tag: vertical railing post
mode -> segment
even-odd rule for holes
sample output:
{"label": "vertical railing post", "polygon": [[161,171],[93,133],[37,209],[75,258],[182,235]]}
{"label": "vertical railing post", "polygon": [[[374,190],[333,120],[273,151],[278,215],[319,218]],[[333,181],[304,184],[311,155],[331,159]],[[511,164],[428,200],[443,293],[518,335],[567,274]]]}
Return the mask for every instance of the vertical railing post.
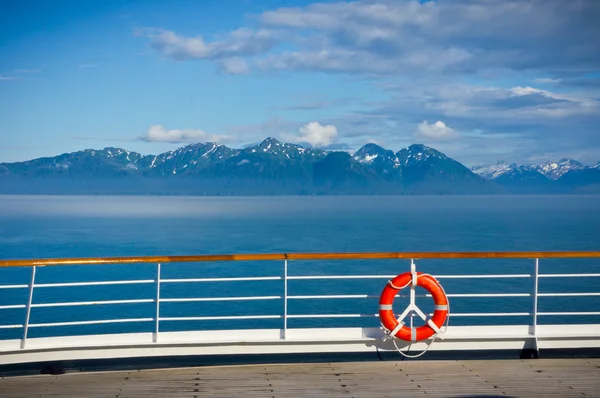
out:
{"label": "vertical railing post", "polygon": [[287,339],[287,319],[288,307],[287,309],[288,303],[288,261],[286,258],[284,261],[284,298],[283,321],[283,339]]}
{"label": "vertical railing post", "polygon": [[[410,302],[411,306],[416,304],[416,291],[415,287],[411,282],[410,295]],[[410,265],[411,271],[411,275],[416,272],[416,265],[414,261],[414,259],[410,259],[411,263]],[[415,314],[411,309],[410,316],[410,325],[411,331],[413,328],[413,318]]]}
{"label": "vertical railing post", "polygon": [[32,301],[35,281],[36,271],[37,266],[32,266],[31,280],[29,286],[29,292],[27,305],[26,310],[26,315],[25,319],[23,336],[20,347],[23,349],[25,348],[27,338],[30,319]]}
{"label": "vertical railing post", "polygon": [[155,321],[155,328],[153,336],[153,342],[158,342],[159,330],[160,308],[160,291],[161,269],[161,264],[159,263],[157,264],[156,281],[156,293],[155,298],[156,302]]}
{"label": "vertical railing post", "polygon": [[538,306],[538,301],[539,279],[539,258],[535,259],[534,283],[534,292],[533,315],[533,335],[537,338],[537,328]]}

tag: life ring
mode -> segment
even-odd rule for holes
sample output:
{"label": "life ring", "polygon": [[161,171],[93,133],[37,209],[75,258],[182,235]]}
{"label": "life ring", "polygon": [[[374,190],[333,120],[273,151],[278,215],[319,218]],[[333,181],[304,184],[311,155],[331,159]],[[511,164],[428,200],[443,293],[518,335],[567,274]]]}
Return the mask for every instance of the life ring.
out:
{"label": "life ring", "polygon": [[[388,283],[383,290],[379,302],[379,315],[381,323],[389,332],[390,335],[406,341],[421,341],[429,338],[440,331],[448,316],[448,299],[443,289],[437,280],[433,276],[419,272],[414,272],[414,279],[412,273],[408,272],[397,276]],[[434,312],[432,318],[428,319],[426,324],[416,328],[411,328],[406,326],[394,316],[392,305],[395,297],[398,292],[411,284],[424,288],[432,295],[434,302]]]}

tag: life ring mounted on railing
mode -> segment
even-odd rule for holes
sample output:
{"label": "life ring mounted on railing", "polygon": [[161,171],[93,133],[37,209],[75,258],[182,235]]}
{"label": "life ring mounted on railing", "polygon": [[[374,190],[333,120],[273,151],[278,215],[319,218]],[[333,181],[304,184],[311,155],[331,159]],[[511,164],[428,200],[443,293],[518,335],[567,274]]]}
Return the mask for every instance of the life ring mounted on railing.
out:
{"label": "life ring mounted on railing", "polygon": [[[448,300],[441,286],[437,280],[430,275],[417,272],[415,274],[409,272],[399,275],[387,283],[381,295],[379,303],[379,314],[382,325],[389,331],[389,335],[399,338],[406,341],[422,341],[427,339],[440,332],[448,316]],[[413,283],[417,286],[423,287],[432,295],[434,302],[434,311],[433,316],[429,319],[416,305],[413,300],[398,319],[394,314],[392,307],[395,296],[402,289],[407,287]],[[413,311],[421,317],[427,324],[416,328],[408,328],[402,321]]]}
{"label": "life ring mounted on railing", "polygon": [[[415,264],[411,262],[412,271],[401,274],[390,280],[381,293],[379,304],[379,315],[381,323],[389,336],[411,342],[423,341],[433,337],[442,336],[442,329],[449,319],[449,302],[443,288],[437,280],[431,275],[415,271]],[[416,299],[415,289],[418,285],[431,293],[434,303],[434,312],[430,319],[416,304]],[[397,318],[393,311],[393,304],[395,297],[400,290],[410,286],[410,305]],[[412,317],[412,313],[416,313],[426,324],[418,327],[406,326],[403,321],[408,316]],[[407,356],[403,353],[398,349],[401,354]]]}

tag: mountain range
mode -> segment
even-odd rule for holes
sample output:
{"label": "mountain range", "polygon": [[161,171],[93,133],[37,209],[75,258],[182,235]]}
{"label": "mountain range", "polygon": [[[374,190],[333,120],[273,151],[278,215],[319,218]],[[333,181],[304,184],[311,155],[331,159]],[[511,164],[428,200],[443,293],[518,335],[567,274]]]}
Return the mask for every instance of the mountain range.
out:
{"label": "mountain range", "polygon": [[320,150],[267,138],[259,144],[242,149],[233,149],[213,142],[192,144],[157,155],[144,155],[118,148],[91,149],[17,163],[0,163],[0,193],[45,194],[163,194],[196,195],[295,195],[454,194],[553,193],[600,192],[600,163],[590,168],[570,159],[536,165],[499,164],[469,168],[433,148],[418,144],[412,145],[395,153],[372,143],[366,144],[352,155],[346,152]]}
{"label": "mountain range", "polygon": [[594,192],[600,192],[600,162],[590,167],[570,158],[564,158],[556,162],[552,161],[540,164],[531,164],[521,165],[514,163],[500,162],[491,165],[477,166],[470,169],[475,173],[501,186],[506,193],[568,193],[575,192],[579,193]]}

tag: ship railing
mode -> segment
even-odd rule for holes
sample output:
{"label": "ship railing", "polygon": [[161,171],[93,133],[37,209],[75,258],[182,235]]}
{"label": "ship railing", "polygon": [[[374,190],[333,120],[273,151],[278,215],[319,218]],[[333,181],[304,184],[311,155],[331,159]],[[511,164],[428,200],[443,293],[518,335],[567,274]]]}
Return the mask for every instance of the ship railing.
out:
{"label": "ship railing", "polygon": [[[532,280],[533,289],[529,292],[487,293],[449,293],[448,298],[503,298],[532,297],[533,304],[530,310],[514,312],[493,311],[487,312],[451,312],[452,318],[471,317],[529,317],[533,321],[521,324],[524,328],[484,326],[455,326],[456,333],[448,333],[450,340],[487,339],[508,339],[512,336],[522,341],[531,338],[534,342],[528,345],[539,351],[538,338],[560,339],[566,337],[578,338],[580,343],[569,341],[566,346],[600,347],[600,324],[572,325],[540,325],[538,321],[540,317],[600,316],[600,311],[556,311],[539,311],[539,297],[589,297],[600,296],[600,292],[539,292],[539,280],[546,278],[600,278],[600,273],[540,273],[540,259],[553,259],[600,258],[600,252],[437,252],[345,253],[300,253],[133,257],[14,260],[0,260],[0,267],[31,267],[29,284],[1,284],[0,290],[27,289],[26,302],[20,304],[0,305],[0,329],[22,329],[22,334],[17,348],[14,340],[0,340],[0,365],[4,356],[17,353],[29,349],[28,342],[32,340],[44,340],[43,344],[37,344],[33,348],[52,349],[52,338],[29,338],[30,329],[70,326],[135,323],[152,323],[151,340],[138,343],[144,346],[177,342],[172,337],[163,342],[161,337],[177,332],[161,332],[161,325],[167,322],[281,319],[282,325],[278,335],[263,332],[259,335],[247,330],[210,331],[202,339],[201,344],[221,343],[225,340],[236,343],[249,340],[290,341],[318,340],[322,343],[356,341],[364,345],[366,340],[385,339],[384,331],[362,331],[360,338],[354,334],[355,328],[323,328],[320,336],[319,329],[291,330],[287,325],[291,319],[346,318],[377,318],[376,308],[370,313],[289,313],[288,306],[290,302],[299,300],[376,299],[379,295],[367,294],[322,294],[300,295],[290,294],[288,287],[289,281],[344,280],[381,279],[383,288],[386,281],[396,276],[391,274],[337,275],[288,275],[289,267],[293,261],[344,260],[374,260],[393,259],[424,263],[428,259],[529,259],[532,263],[527,273],[463,274],[433,274],[442,284],[449,279],[527,279]],[[105,280],[81,282],[36,283],[36,271],[41,267],[94,264],[155,264],[155,277],[150,279]],[[282,261],[282,274],[250,277],[173,278],[161,278],[161,266],[168,263],[234,262],[232,261]],[[33,308],[96,306],[154,303],[154,316],[59,322],[32,322],[31,313]],[[191,283],[222,283],[237,281],[282,281],[284,294],[249,295],[220,297],[191,297],[179,298],[161,297],[161,292],[165,285]],[[155,284],[154,296],[138,299],[88,301],[34,302],[34,291],[63,287],[108,286],[127,286],[141,284]],[[161,303],[169,303],[270,301],[279,300],[284,302],[280,312],[251,315],[178,316],[161,316]],[[24,314],[22,323],[2,324],[2,310],[23,309]],[[106,343],[107,339],[97,339],[99,347]],[[94,347],[93,338],[84,345]],[[58,347],[64,348],[64,339]]]}

